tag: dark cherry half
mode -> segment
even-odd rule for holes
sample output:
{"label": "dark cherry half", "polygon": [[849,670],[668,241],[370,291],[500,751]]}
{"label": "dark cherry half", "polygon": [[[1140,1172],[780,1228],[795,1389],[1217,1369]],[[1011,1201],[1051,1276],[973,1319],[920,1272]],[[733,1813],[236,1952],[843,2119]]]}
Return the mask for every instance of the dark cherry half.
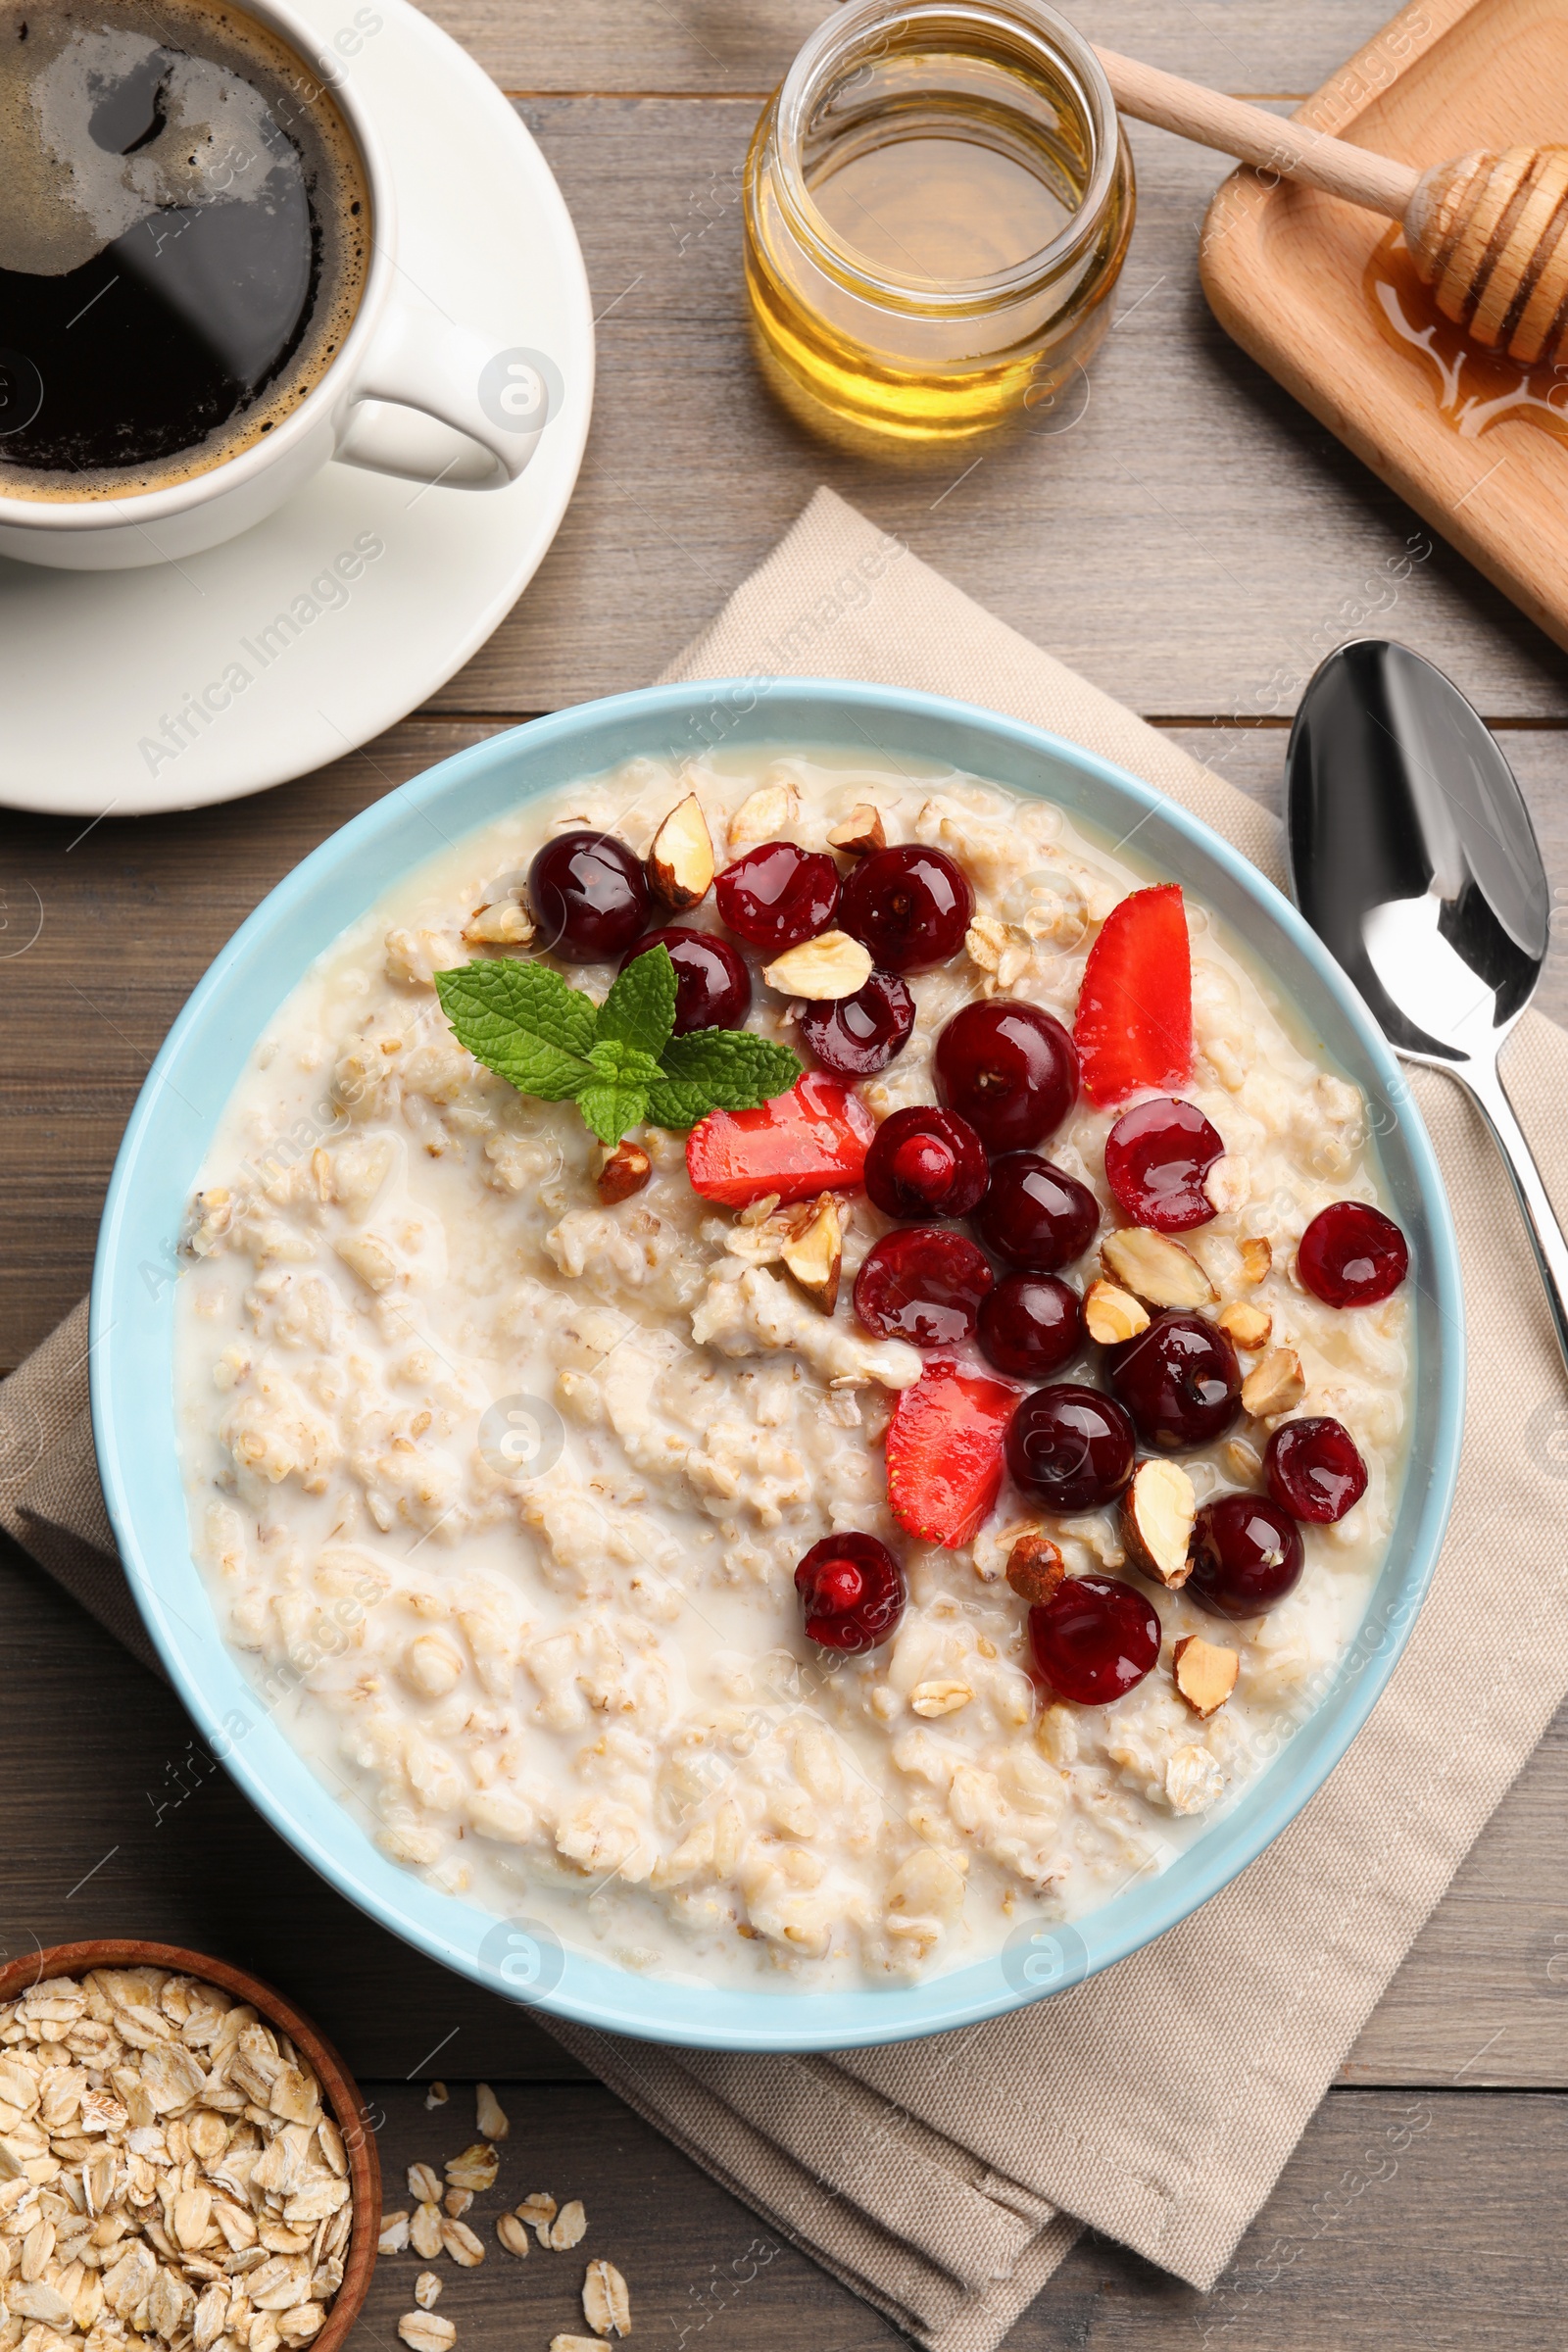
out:
{"label": "dark cherry half", "polygon": [[1093,1576],[1064,1579],[1048,1601],[1029,1609],[1029,1637],[1038,1670],[1059,1696],[1079,1705],[1108,1704],[1137,1687],[1157,1661],[1162,1630],[1157,1612],[1145,1594],[1117,1579]]}
{"label": "dark cherry half", "polygon": [[1038,1153],[1017,1151],[993,1161],[990,1186],[975,1220],[982,1239],[1001,1255],[1029,1272],[1051,1273],[1072,1262],[1085,1251],[1100,1227],[1100,1203],[1086,1186]]}
{"label": "dark cherry half", "polygon": [[1055,1131],[1073,1105],[1079,1090],[1079,1063],[1072,1038],[1060,1022],[1042,1008],[1018,1000],[995,999],[966,1005],[950,1019],[938,1037],[934,1059],[938,1090],[944,1102],[969,1121],[991,1152],[1004,1152],[1038,1145]]}
{"label": "dark cherry half", "polygon": [[839,912],[839,925],[868,948],[877,966],[897,972],[926,968],[946,960],[961,948],[973,913],[973,894],[963,870],[945,853],[919,844],[877,851],[861,859],[844,884]]}
{"label": "dark cherry half", "polygon": [[1196,1313],[1170,1312],[1156,1316],[1144,1333],[1107,1352],[1110,1388],[1129,1412],[1141,1440],[1155,1451],[1168,1452],[1204,1444],[1222,1435],[1236,1419],[1241,1403],[1241,1377],[1235,1349],[1227,1334]]}
{"label": "dark cherry half", "polygon": [[873,1075],[886,1068],[904,1049],[912,1033],[915,1016],[914,1000],[906,983],[894,972],[874,970],[860,990],[847,999],[807,1003],[798,1016],[798,1025],[805,1042],[822,1068],[852,1081]]}
{"label": "dark cherry half", "polygon": [[830,857],[784,842],[772,842],[748,851],[716,876],[715,898],[720,916],[728,928],[750,945],[775,956],[830,927],[839,906],[839,872]]}
{"label": "dark cherry half", "polygon": [[1348,1430],[1336,1418],[1323,1416],[1287,1421],[1271,1435],[1264,1453],[1264,1477],[1272,1497],[1296,1519],[1314,1524],[1333,1524],[1345,1517],[1365,1492],[1368,1476],[1365,1462]]}
{"label": "dark cherry half", "polygon": [[647,925],[652,904],[642,861],[616,837],[590,829],[574,829],[548,841],[537,853],[528,871],[527,895],[536,927],[534,950],[573,962],[587,963],[616,959]]}
{"label": "dark cherry half", "polygon": [[1250,1494],[1225,1494],[1201,1505],[1197,1516],[1192,1543],[1192,1569],[1184,1591],[1205,1612],[1242,1621],[1265,1612],[1293,1590],[1303,1571],[1304,1555],[1300,1533],[1294,1518],[1275,1501]]}
{"label": "dark cherry half", "polygon": [[1106,1139],[1104,1154],[1106,1182],[1133,1222],[1171,1234],[1192,1229],[1212,1220],[1217,1211],[1203,1189],[1203,1178],[1226,1150],[1218,1132],[1194,1104],[1173,1097],[1156,1097],[1139,1103],[1117,1120]]}
{"label": "dark cherry half", "polygon": [[866,1157],[863,1182],[873,1204],[888,1216],[910,1221],[968,1215],[984,1195],[988,1179],[985,1155],[978,1138],[962,1119],[939,1108],[916,1105],[892,1113],[878,1128]]}
{"label": "dark cherry half", "polygon": [[622,972],[640,956],[662,943],[669,953],[676,979],[675,1036],[714,1027],[737,1029],[743,1026],[752,1002],[751,978],[746,963],[730,943],[714,934],[670,925],[641,937],[620,960]]}
{"label": "dark cherry half", "polygon": [[807,1550],[795,1572],[795,1587],[804,1604],[806,1636],[825,1648],[849,1652],[870,1650],[890,1638],[902,1618],[906,1601],[906,1585],[901,1567],[884,1544],[869,1535],[848,1531],[825,1538]]}
{"label": "dark cherry half", "polygon": [[1077,1292],[1054,1274],[1014,1273],[998,1283],[979,1303],[978,1336],[981,1350],[998,1370],[1022,1378],[1046,1380],[1069,1361],[1081,1345],[1083,1334],[1082,1302]]}
{"label": "dark cherry half", "polygon": [[1409,1260],[1408,1245],[1398,1226],[1380,1209],[1362,1201],[1345,1200],[1329,1204],[1308,1224],[1298,1247],[1298,1269],[1306,1288],[1327,1304],[1339,1308],[1378,1303],[1392,1294],[1407,1276]]}
{"label": "dark cherry half", "polygon": [[1008,1470],[1020,1489],[1054,1512],[1070,1514],[1097,1508],[1119,1495],[1132,1476],[1137,1448],[1133,1424],[1122,1404],[1101,1391],[1072,1383],[1039,1388],[1022,1398],[1008,1426],[1004,1448]]}
{"label": "dark cherry half", "polygon": [[882,1238],[869,1252],[855,1283],[854,1301],[857,1317],[877,1337],[903,1340],[919,1347],[956,1346],[974,1336],[978,1312],[996,1281],[989,1262],[975,1244],[948,1228],[920,1227],[899,1230]]}

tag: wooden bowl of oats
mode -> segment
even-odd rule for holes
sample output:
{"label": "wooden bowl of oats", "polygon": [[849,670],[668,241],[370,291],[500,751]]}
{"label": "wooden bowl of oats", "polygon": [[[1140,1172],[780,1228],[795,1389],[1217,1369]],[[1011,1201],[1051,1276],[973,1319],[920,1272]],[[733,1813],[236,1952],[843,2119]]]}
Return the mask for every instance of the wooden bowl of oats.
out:
{"label": "wooden bowl of oats", "polygon": [[191,2352],[337,2352],[364,2303],[375,2260],[380,2211],[380,2166],[359,2090],[330,2044],[278,1992],[245,1972],[202,1954],[143,1941],[94,1940],[47,1948],[0,1969],[0,2307],[48,2352],[123,2352],[127,2333]]}

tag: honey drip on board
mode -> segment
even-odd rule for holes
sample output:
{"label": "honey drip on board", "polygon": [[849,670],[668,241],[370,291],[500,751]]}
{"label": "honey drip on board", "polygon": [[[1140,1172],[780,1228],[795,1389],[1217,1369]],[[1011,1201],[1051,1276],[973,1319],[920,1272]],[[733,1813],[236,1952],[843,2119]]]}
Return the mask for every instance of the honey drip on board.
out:
{"label": "honey drip on board", "polygon": [[1401,230],[1396,227],[1382,238],[1368,261],[1363,282],[1370,312],[1385,340],[1416,362],[1436,395],[1439,416],[1462,437],[1478,438],[1500,420],[1511,416],[1568,441],[1568,363],[1554,367],[1544,362],[1526,367],[1468,339],[1462,328],[1439,314],[1430,291],[1421,283]]}

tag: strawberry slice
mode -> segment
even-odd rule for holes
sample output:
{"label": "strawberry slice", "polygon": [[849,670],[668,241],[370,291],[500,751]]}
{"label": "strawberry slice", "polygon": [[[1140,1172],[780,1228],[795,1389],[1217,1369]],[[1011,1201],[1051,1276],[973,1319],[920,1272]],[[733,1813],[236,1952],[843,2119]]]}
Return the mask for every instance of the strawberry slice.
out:
{"label": "strawberry slice", "polygon": [[859,1184],[875,1120],[858,1094],[840,1082],[808,1072],[790,1092],[756,1109],[711,1112],[690,1131],[686,1163],[693,1188],[704,1198],[739,1209],[771,1193],[783,1202]]}
{"label": "strawberry slice", "polygon": [[1186,1084],[1192,1075],[1193,1044],[1190,949],[1181,888],[1169,883],[1137,891],[1120,902],[1104,922],[1086,962],[1073,1029],[1086,1093],[1098,1106],[1115,1104],[1141,1089],[1170,1090]]}
{"label": "strawberry slice", "polygon": [[962,1371],[952,1361],[934,1360],[926,1366],[918,1383],[900,1393],[889,1427],[886,1445],[888,1494],[893,1514],[911,1536],[952,1548],[971,1541],[993,1507],[1003,1480],[1004,1437],[1020,1394],[1004,1383]]}

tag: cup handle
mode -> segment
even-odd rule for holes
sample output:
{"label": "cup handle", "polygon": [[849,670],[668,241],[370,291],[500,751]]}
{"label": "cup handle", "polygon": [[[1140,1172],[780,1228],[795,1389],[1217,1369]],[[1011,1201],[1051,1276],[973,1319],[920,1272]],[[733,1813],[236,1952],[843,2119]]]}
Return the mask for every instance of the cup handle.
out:
{"label": "cup handle", "polygon": [[521,474],[533,454],[548,417],[548,390],[537,370],[516,353],[497,352],[479,336],[429,306],[419,308],[396,293],[361,367],[352,392],[349,420],[335,453],[340,462],[428,484],[476,489],[502,488]]}

